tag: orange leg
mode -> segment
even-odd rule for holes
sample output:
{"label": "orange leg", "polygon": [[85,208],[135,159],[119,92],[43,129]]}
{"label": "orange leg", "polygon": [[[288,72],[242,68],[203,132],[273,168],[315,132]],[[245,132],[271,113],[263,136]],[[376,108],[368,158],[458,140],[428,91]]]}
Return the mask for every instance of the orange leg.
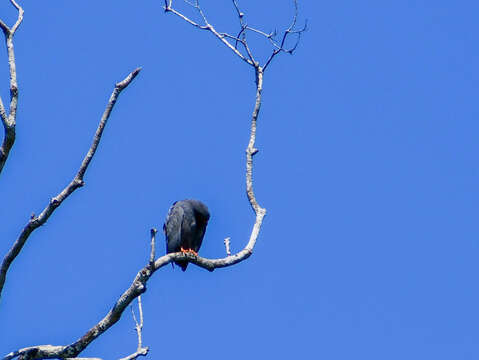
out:
{"label": "orange leg", "polygon": [[181,247],[180,250],[183,254],[192,254],[196,256],[198,256],[198,253],[192,249],[183,249],[183,247]]}
{"label": "orange leg", "polygon": [[198,256],[198,253],[191,249],[185,249],[182,247],[181,246],[180,251],[185,254],[186,254],[190,253],[196,256]]}

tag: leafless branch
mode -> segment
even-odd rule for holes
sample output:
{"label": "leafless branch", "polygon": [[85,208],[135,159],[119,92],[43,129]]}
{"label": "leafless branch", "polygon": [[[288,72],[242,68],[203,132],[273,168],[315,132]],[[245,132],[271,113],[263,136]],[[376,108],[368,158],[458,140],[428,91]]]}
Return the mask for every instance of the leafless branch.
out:
{"label": "leafless branch", "polygon": [[[243,259],[250,256],[256,242],[266,210],[259,205],[254,194],[253,183],[253,157],[259,150],[255,148],[257,121],[262,101],[263,75],[266,68],[277,54],[281,52],[287,52],[292,54],[298,43],[301,33],[306,30],[306,24],[303,29],[297,30],[295,28],[297,22],[298,10],[297,0],[294,0],[295,11],[291,25],[285,31],[279,45],[274,39],[275,32],[268,34],[267,33],[248,26],[245,21],[245,14],[241,11],[237,0],[232,0],[235,9],[240,23],[241,29],[238,35],[234,36],[224,33],[218,33],[211,24],[209,24],[199,4],[199,0],[194,3],[187,2],[199,12],[205,22],[203,26],[196,23],[172,8],[172,1],[165,0],[165,12],[171,12],[197,27],[211,31],[216,36],[228,46],[233,52],[250,65],[254,66],[256,81],[256,99],[251,121],[250,137],[246,151],[246,191],[248,199],[253,210],[255,212],[256,218],[249,241],[245,248],[238,254],[230,256],[217,263],[209,261],[191,261],[198,265],[207,268],[211,270],[224,264],[229,264],[239,258]],[[266,62],[262,67],[255,59],[249,48],[246,37],[246,32],[249,30],[255,32],[267,38],[275,47],[271,55]],[[296,43],[292,49],[285,49],[286,40],[289,34],[298,34],[298,38]],[[237,43],[241,43],[245,47],[248,57],[246,57],[237,50]],[[235,40],[235,47],[226,39],[231,39]]]}
{"label": "leafless branch", "polygon": [[238,56],[242,60],[251,65],[254,65],[254,61],[246,57],[242,54],[227,40],[228,35],[226,37],[224,33],[220,33],[208,22],[206,17],[199,4],[199,1],[196,1],[193,5],[193,3],[187,1],[188,4],[196,9],[203,19],[204,23],[202,26],[184,15],[172,7],[172,0],[165,0],[164,8],[165,12],[170,12],[181,18],[190,24],[200,29],[209,31]]}
{"label": "leafless branch", "polygon": [[101,139],[102,134],[109,117],[118,97],[123,89],[125,89],[138,74],[141,69],[137,68],[132,72],[122,81],[116,84],[99,124],[90,148],[83,160],[78,172],[72,181],[56,196],[51,199],[49,203],[38,216],[32,215],[30,219],[9,251],[4,258],[0,268],[0,298],[2,292],[8,270],[12,262],[18,255],[32,232],[39,227],[46,223],[46,222],[53,213],[62,203],[66,199],[77,189],[84,185],[83,177],[95,153]]}
{"label": "leafless branch", "polygon": [[[244,21],[244,14],[239,8],[237,1],[233,0],[240,22],[241,30],[237,36],[217,32],[213,26],[209,24],[205,15],[201,9],[198,0],[186,2],[197,10],[204,21],[204,25],[199,24],[172,8],[172,0],[165,0],[164,12],[171,12],[197,28],[210,31],[238,56],[255,69],[256,87],[256,96],[251,121],[250,136],[246,151],[246,191],[249,202],[256,216],[255,222],[248,242],[242,250],[231,256],[229,248],[229,239],[225,239],[227,258],[209,259],[182,252],[167,254],[155,260],[155,239],[156,231],[151,230],[151,251],[148,264],[138,272],[130,287],[120,296],[111,310],[94,326],[76,341],[68,345],[60,346],[42,345],[19,350],[8,355],[2,360],[9,360],[16,357],[32,359],[55,358],[63,358],[77,356],[88,347],[91,342],[100,336],[118,321],[126,308],[137,298],[146,291],[146,285],[151,276],[159,269],[172,262],[185,260],[210,271],[220,268],[232,266],[247,259],[251,256],[258,237],[266,210],[260,206],[256,198],[253,187],[253,157],[259,150],[255,147],[257,123],[262,100],[263,78],[264,71],[278,52],[293,52],[297,44],[291,49],[284,48],[287,36],[291,34],[301,34],[305,29],[295,30],[297,15],[297,2],[294,0],[296,12],[291,25],[284,33],[282,40],[279,44],[273,39],[276,33],[269,34],[249,27]],[[258,33],[270,40],[276,48],[263,67],[255,60],[247,44],[246,35],[247,30]],[[134,315],[138,337],[138,351],[124,359],[133,359],[144,354],[139,353],[142,348],[141,339],[141,330],[143,323],[141,305],[139,300],[140,314],[140,324]],[[244,46],[248,55],[241,54],[236,47],[239,42]],[[235,47],[227,40],[235,40]]]}
{"label": "leafless branch", "polygon": [[152,228],[150,231],[151,237],[151,246],[150,259],[149,263],[152,267],[154,265],[155,257],[155,240],[157,232],[156,228]]}
{"label": "leafless branch", "polygon": [[[297,20],[298,12],[298,5],[297,0],[294,0],[295,11],[292,22],[288,29],[285,30],[280,44],[279,44],[274,40],[274,36],[267,36],[274,48],[272,53],[264,65],[262,70],[265,70],[271,62],[275,56],[281,52],[289,53],[291,56],[296,49],[300,41],[302,33],[307,30],[307,20],[301,29],[296,29]],[[286,41],[289,35],[296,34],[297,36],[295,44],[290,48],[285,48]]]}
{"label": "leafless branch", "polygon": [[[197,23],[172,7],[172,1],[165,0],[164,12],[171,12],[196,27],[203,30],[207,30],[211,32],[238,56],[250,65],[256,68],[258,65],[253,53],[248,44],[247,37],[247,32],[253,32],[267,39],[273,47],[272,53],[261,67],[264,72],[275,56],[282,52],[292,54],[297,47],[301,38],[301,34],[307,30],[306,21],[303,28],[297,29],[298,5],[297,0],[293,0],[295,10],[291,24],[284,32],[280,40],[276,40],[277,31],[274,31],[269,33],[255,28],[248,25],[245,19],[245,14],[240,8],[238,0],[232,0],[240,25],[240,30],[236,36],[223,32],[218,32],[208,21],[198,1],[192,2],[187,0],[183,0],[198,12],[203,20],[203,25]],[[291,35],[297,35],[296,41],[292,47],[286,47],[287,38]],[[243,46],[245,54],[241,53],[238,49],[238,43]],[[227,40],[234,40],[234,45]]]}
{"label": "leafless branch", "polygon": [[148,353],[148,348],[141,348],[143,349],[139,350],[132,354],[124,358],[119,359],[121,360],[132,360],[136,359],[140,356],[146,356]]}
{"label": "leafless branch", "polygon": [[[237,14],[241,29],[237,37],[241,36],[241,40],[240,42],[243,46],[249,57],[252,60],[253,64],[257,64],[255,60],[248,44],[247,37],[247,33],[250,28],[245,21],[245,13],[240,10],[238,2],[235,0],[233,0],[233,4],[237,13]],[[237,46],[238,42],[236,42],[235,46]]]}
{"label": "leafless branch", "polygon": [[142,338],[143,318],[143,312],[142,307],[141,296],[138,296],[138,300],[137,298],[138,304],[140,320],[139,324],[137,320],[132,307],[132,311],[133,317],[135,324],[135,328],[137,333],[138,341],[138,350],[142,348]]}
{"label": "leafless branch", "polygon": [[[237,253],[224,258],[214,259],[209,259],[191,254],[187,254],[180,252],[167,254],[155,260],[153,267],[148,264],[138,272],[130,287],[122,294],[108,314],[94,326],[84,334],[81,338],[69,345],[62,346],[42,345],[30,347],[18,350],[5,356],[2,360],[10,360],[22,356],[31,356],[24,359],[46,359],[76,357],[89,346],[90,343],[104,333],[120,319],[124,311],[132,302],[136,298],[146,291],[146,284],[154,272],[174,261],[182,261],[187,260],[209,271],[213,271],[217,268],[229,267],[245,260],[250,257],[259,232],[260,224],[256,224],[248,243],[244,249]],[[264,216],[264,212],[260,212],[261,221]]]}
{"label": "leafless branch", "polygon": [[224,239],[224,242],[227,256],[230,256],[231,255],[230,246],[230,237],[228,237]]}
{"label": "leafless branch", "polygon": [[[39,346],[26,348],[18,350],[19,351],[12,352],[5,356],[2,360],[9,360],[13,359],[17,357],[21,360],[33,359],[37,356],[39,352],[39,348],[43,349],[41,350],[44,354],[54,354],[59,347],[50,345],[41,345]],[[76,357],[72,358],[68,357],[67,358],[63,358],[63,360],[103,360],[100,358],[80,358]]]}
{"label": "leafless branch", "polygon": [[142,339],[143,317],[143,313],[141,300],[141,296],[138,296],[138,309],[140,318],[140,322],[138,322],[134,311],[132,305],[131,308],[132,316],[135,323],[135,329],[137,333],[138,341],[137,351],[134,353],[126,357],[119,359],[122,360],[132,360],[136,359],[140,356],[146,356],[150,348],[146,347],[142,347]]}
{"label": "leafless branch", "polygon": [[18,99],[18,89],[15,56],[13,38],[15,33],[22,21],[24,12],[22,8],[14,0],[10,0],[11,4],[17,9],[18,13],[17,22],[10,28],[0,19],[0,27],[4,33],[7,49],[9,69],[10,71],[10,105],[8,116],[2,100],[0,96],[0,116],[4,129],[4,138],[0,150],[0,173],[1,173],[10,153],[15,141],[16,134],[15,130]]}

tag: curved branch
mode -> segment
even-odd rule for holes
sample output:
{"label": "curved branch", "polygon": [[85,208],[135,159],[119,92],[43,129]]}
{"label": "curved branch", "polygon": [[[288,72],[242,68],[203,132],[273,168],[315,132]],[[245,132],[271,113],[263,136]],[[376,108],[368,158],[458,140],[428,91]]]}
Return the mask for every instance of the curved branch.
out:
{"label": "curved branch", "polygon": [[22,21],[24,12],[22,8],[13,0],[9,0],[18,12],[17,22],[10,28],[2,21],[0,19],[0,27],[4,34],[7,48],[9,69],[10,73],[10,101],[9,114],[7,114],[2,100],[0,96],[0,116],[4,129],[4,138],[0,150],[0,173],[1,173],[10,153],[15,141],[16,134],[15,130],[18,99],[18,88],[16,70],[15,54],[14,50],[13,39],[15,33]]}
{"label": "curved branch", "polygon": [[0,268],[0,299],[7,273],[12,262],[18,255],[32,232],[45,223],[53,213],[62,203],[66,199],[77,189],[84,185],[83,177],[95,153],[101,139],[102,133],[114,106],[121,91],[129,85],[133,79],[137,76],[141,69],[137,68],[132,72],[122,81],[116,84],[99,124],[90,148],[82,162],[78,172],[72,181],[56,196],[51,199],[49,203],[40,214],[39,216],[32,216],[9,251],[4,258]]}
{"label": "curved branch", "polygon": [[154,262],[153,266],[149,263],[139,271],[129,288],[121,295],[107,315],[88,331],[79,339],[70,345],[62,346],[43,345],[28,347],[12,352],[5,356],[2,360],[10,360],[18,357],[21,359],[35,359],[74,358],[87,348],[93,340],[97,338],[105,332],[118,321],[125,310],[134,300],[146,291],[146,284],[151,277],[156,271],[174,261],[182,261],[186,260],[210,271],[219,268],[231,266],[243,261],[250,257],[253,250],[248,248],[250,241],[246,247],[236,254],[218,259],[209,259],[194,255],[180,252],[167,254],[159,258]]}
{"label": "curved branch", "polygon": [[257,239],[266,210],[258,204],[253,190],[252,167],[252,157],[259,151],[254,147],[256,138],[256,124],[261,104],[261,96],[263,80],[263,71],[259,65],[256,69],[256,84],[257,88],[255,105],[252,116],[250,139],[246,151],[246,190],[249,201],[256,215],[256,220],[249,240],[244,249],[233,255],[229,255],[225,258],[209,259],[187,253],[180,252],[167,254],[153,261],[156,230],[151,228],[151,250],[148,264],[138,272],[130,287],[122,294],[113,307],[104,318],[89,330],[79,339],[70,345],[62,346],[41,346],[26,348],[8,355],[2,360],[8,360],[27,354],[36,354],[28,359],[76,357],[88,347],[90,343],[104,333],[120,319],[124,311],[132,301],[146,291],[146,285],[151,276],[159,269],[174,261],[182,261],[186,260],[209,271],[213,271],[217,268],[229,267],[245,260],[251,256]]}
{"label": "curved branch", "polygon": [[[172,262],[185,260],[209,271],[219,268],[232,266],[245,260],[251,256],[258,237],[266,210],[260,206],[256,198],[253,187],[253,157],[259,150],[255,148],[257,121],[262,101],[263,75],[264,71],[276,54],[282,51],[291,53],[295,48],[288,50],[283,47],[288,34],[293,33],[301,34],[305,30],[293,30],[297,16],[297,1],[294,0],[296,10],[292,24],[285,32],[280,46],[277,46],[263,67],[255,61],[250,53],[243,33],[247,30],[258,32],[272,41],[273,34],[268,34],[258,31],[243,24],[243,14],[239,9],[237,2],[233,0],[242,28],[240,34],[236,37],[226,34],[217,32],[207,21],[196,0],[195,4],[187,2],[198,10],[203,18],[205,26],[198,24],[172,8],[172,0],[165,0],[165,12],[171,12],[196,27],[211,32],[231,49],[237,55],[243,60],[255,68],[256,84],[256,98],[251,120],[250,138],[246,150],[246,191],[249,203],[256,215],[256,219],[248,242],[242,250],[231,256],[229,248],[229,241],[224,240],[228,257],[215,259],[208,259],[188,253],[171,253],[154,260],[154,247],[156,230],[151,229],[151,250],[148,264],[139,271],[129,288],[120,296],[110,311],[95,325],[76,341],[69,345],[61,346],[55,346],[47,345],[25,348],[9,354],[2,360],[10,360],[16,357],[23,359],[68,358],[76,357],[89,346],[89,344],[104,333],[120,319],[124,311],[132,301],[146,291],[146,283],[156,271]],[[244,56],[225,39],[230,38],[242,43],[247,48],[249,59]],[[139,340],[139,350],[129,358],[135,358],[140,355],[141,340]]]}
{"label": "curved branch", "polygon": [[262,208],[258,203],[254,194],[252,173],[253,169],[253,156],[259,151],[255,147],[257,119],[259,114],[262,98],[261,98],[263,82],[263,68],[257,65],[255,68],[256,72],[256,100],[252,116],[250,138],[246,152],[246,190],[249,202],[255,213],[256,219],[249,241],[246,248],[252,250],[254,246],[262,224],[262,221],[266,213],[266,209]]}
{"label": "curved branch", "polygon": [[[150,229],[151,239],[151,249],[148,264],[138,272],[130,287],[122,294],[108,314],[74,343],[64,346],[39,346],[26,348],[9,354],[2,360],[9,360],[19,356],[32,356],[27,359],[58,358],[69,358],[77,356],[88,347],[90,343],[104,333],[120,319],[124,311],[132,302],[136,298],[146,291],[146,285],[151,276],[159,269],[174,261],[182,261],[186,260],[200,267],[210,271],[220,268],[232,266],[245,260],[251,256],[257,239],[266,210],[258,204],[253,190],[252,167],[252,157],[259,151],[254,147],[256,138],[256,124],[261,104],[261,96],[263,80],[263,71],[259,65],[256,69],[256,100],[252,116],[250,139],[246,151],[246,190],[249,201],[256,215],[256,220],[249,240],[245,248],[237,253],[224,258],[208,259],[188,253],[177,252],[168,254],[154,260],[155,229]],[[142,356],[144,352],[139,348],[137,353],[131,355]]]}

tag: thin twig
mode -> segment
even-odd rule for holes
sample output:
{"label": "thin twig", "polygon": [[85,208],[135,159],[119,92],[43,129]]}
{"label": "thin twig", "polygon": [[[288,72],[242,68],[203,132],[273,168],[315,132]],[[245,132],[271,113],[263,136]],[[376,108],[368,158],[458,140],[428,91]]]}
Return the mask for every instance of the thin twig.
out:
{"label": "thin twig", "polygon": [[[294,13],[292,21],[290,25],[284,32],[280,40],[275,39],[277,32],[275,31],[269,33],[249,26],[245,20],[245,13],[241,11],[239,4],[237,0],[232,0],[233,5],[237,14],[240,26],[240,30],[236,36],[223,32],[218,32],[213,25],[209,23],[205,14],[199,3],[199,0],[192,1],[184,0],[184,2],[195,9],[199,14],[203,20],[204,24],[202,25],[192,20],[177,10],[172,7],[172,1],[166,0],[164,6],[165,12],[170,12],[181,18],[190,24],[200,29],[210,31],[231,50],[244,61],[255,68],[258,64],[247,40],[247,32],[250,31],[262,36],[268,40],[273,47],[272,52],[262,67],[263,73],[274,58],[281,52],[292,54],[296,49],[300,41],[302,32],[306,31],[307,25],[306,21],[303,28],[299,29],[295,29],[297,23],[298,11],[298,5],[297,0],[293,0],[294,6]],[[289,35],[297,35],[295,44],[290,48],[285,47],[286,41]],[[244,49],[243,53],[238,50],[238,42],[242,45]],[[234,40],[234,45],[227,40],[229,39]]]}
{"label": "thin twig", "polygon": [[38,216],[32,216],[27,224],[21,232],[19,236],[4,258],[0,268],[0,298],[2,292],[8,270],[12,262],[18,255],[32,232],[39,227],[46,223],[46,222],[53,213],[62,203],[66,199],[77,189],[84,185],[83,177],[95,153],[101,139],[102,134],[109,117],[119,95],[132,81],[142,69],[138,68],[132,72],[122,81],[116,84],[99,124],[90,148],[82,162],[78,172],[72,181],[56,196],[51,199],[49,203]]}
{"label": "thin twig", "polygon": [[172,1],[165,0],[164,10],[166,13],[170,12],[181,18],[190,24],[197,28],[210,31],[216,37],[225,45],[237,55],[240,59],[244,61],[250,65],[254,65],[254,62],[250,59],[247,58],[240,52],[227,40],[225,36],[220,33],[208,22],[206,17],[201,8],[198,1],[194,4],[187,2],[190,5],[196,9],[202,17],[204,21],[204,25],[199,24],[189,18],[173,8],[172,7]]}
{"label": "thin twig", "polygon": [[14,0],[10,0],[11,4],[17,9],[18,13],[17,19],[14,25],[10,28],[0,19],[0,27],[4,34],[7,48],[8,60],[10,75],[10,101],[9,112],[8,116],[2,100],[0,96],[0,116],[4,129],[4,138],[0,150],[0,173],[1,173],[8,158],[10,152],[14,144],[16,136],[16,130],[15,132],[18,101],[18,88],[15,56],[13,38],[15,33],[22,21],[24,12],[22,8]]}
{"label": "thin twig", "polygon": [[141,348],[143,349],[139,350],[132,354],[126,357],[119,359],[122,360],[134,360],[141,356],[146,356],[148,353],[149,348]]}
{"label": "thin twig", "polygon": [[157,232],[156,228],[152,228],[150,231],[151,237],[151,248],[149,264],[152,266],[154,265],[155,257],[155,240]]}
{"label": "thin twig", "polygon": [[138,304],[140,319],[140,323],[137,322],[136,318],[134,319],[135,321],[137,334],[138,340],[138,346],[137,350],[143,349],[142,348],[142,338],[143,318],[143,312],[142,307],[141,296],[138,296]]}
{"label": "thin twig", "polygon": [[230,246],[230,237],[228,237],[224,239],[224,242],[227,256],[230,256],[231,255]]}
{"label": "thin twig", "polygon": [[[263,66],[263,71],[266,69],[276,55],[282,52],[288,53],[292,55],[296,49],[301,39],[301,34],[307,30],[307,21],[305,21],[304,27],[297,30],[295,28],[297,22],[298,12],[298,5],[297,0],[294,0],[294,4],[295,10],[292,22],[290,26],[284,31],[282,39],[280,45],[274,40],[274,36],[268,37],[270,41],[274,48],[274,49],[270,56],[267,60]],[[290,49],[285,48],[285,44],[288,36],[292,34],[296,34],[297,38],[295,43],[293,47],[289,48]]]}
{"label": "thin twig", "polygon": [[119,359],[122,360],[131,360],[135,359],[140,356],[146,356],[150,348],[146,347],[142,347],[142,339],[143,317],[143,312],[142,307],[141,296],[138,296],[138,306],[139,310],[140,322],[138,322],[134,311],[132,305],[131,308],[132,316],[135,323],[135,329],[137,333],[138,341],[137,351],[134,353],[126,357]]}

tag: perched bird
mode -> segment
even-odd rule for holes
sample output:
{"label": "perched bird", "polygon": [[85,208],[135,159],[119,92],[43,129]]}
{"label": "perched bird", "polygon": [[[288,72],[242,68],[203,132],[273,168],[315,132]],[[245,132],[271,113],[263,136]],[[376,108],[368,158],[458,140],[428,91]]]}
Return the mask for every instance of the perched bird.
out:
{"label": "perched bird", "polygon": [[[166,253],[180,252],[197,254],[202,243],[203,238],[205,234],[207,224],[210,217],[209,211],[205,204],[197,200],[182,200],[174,203],[169,210],[163,229],[166,237]],[[189,261],[177,261],[176,263],[185,272]]]}

